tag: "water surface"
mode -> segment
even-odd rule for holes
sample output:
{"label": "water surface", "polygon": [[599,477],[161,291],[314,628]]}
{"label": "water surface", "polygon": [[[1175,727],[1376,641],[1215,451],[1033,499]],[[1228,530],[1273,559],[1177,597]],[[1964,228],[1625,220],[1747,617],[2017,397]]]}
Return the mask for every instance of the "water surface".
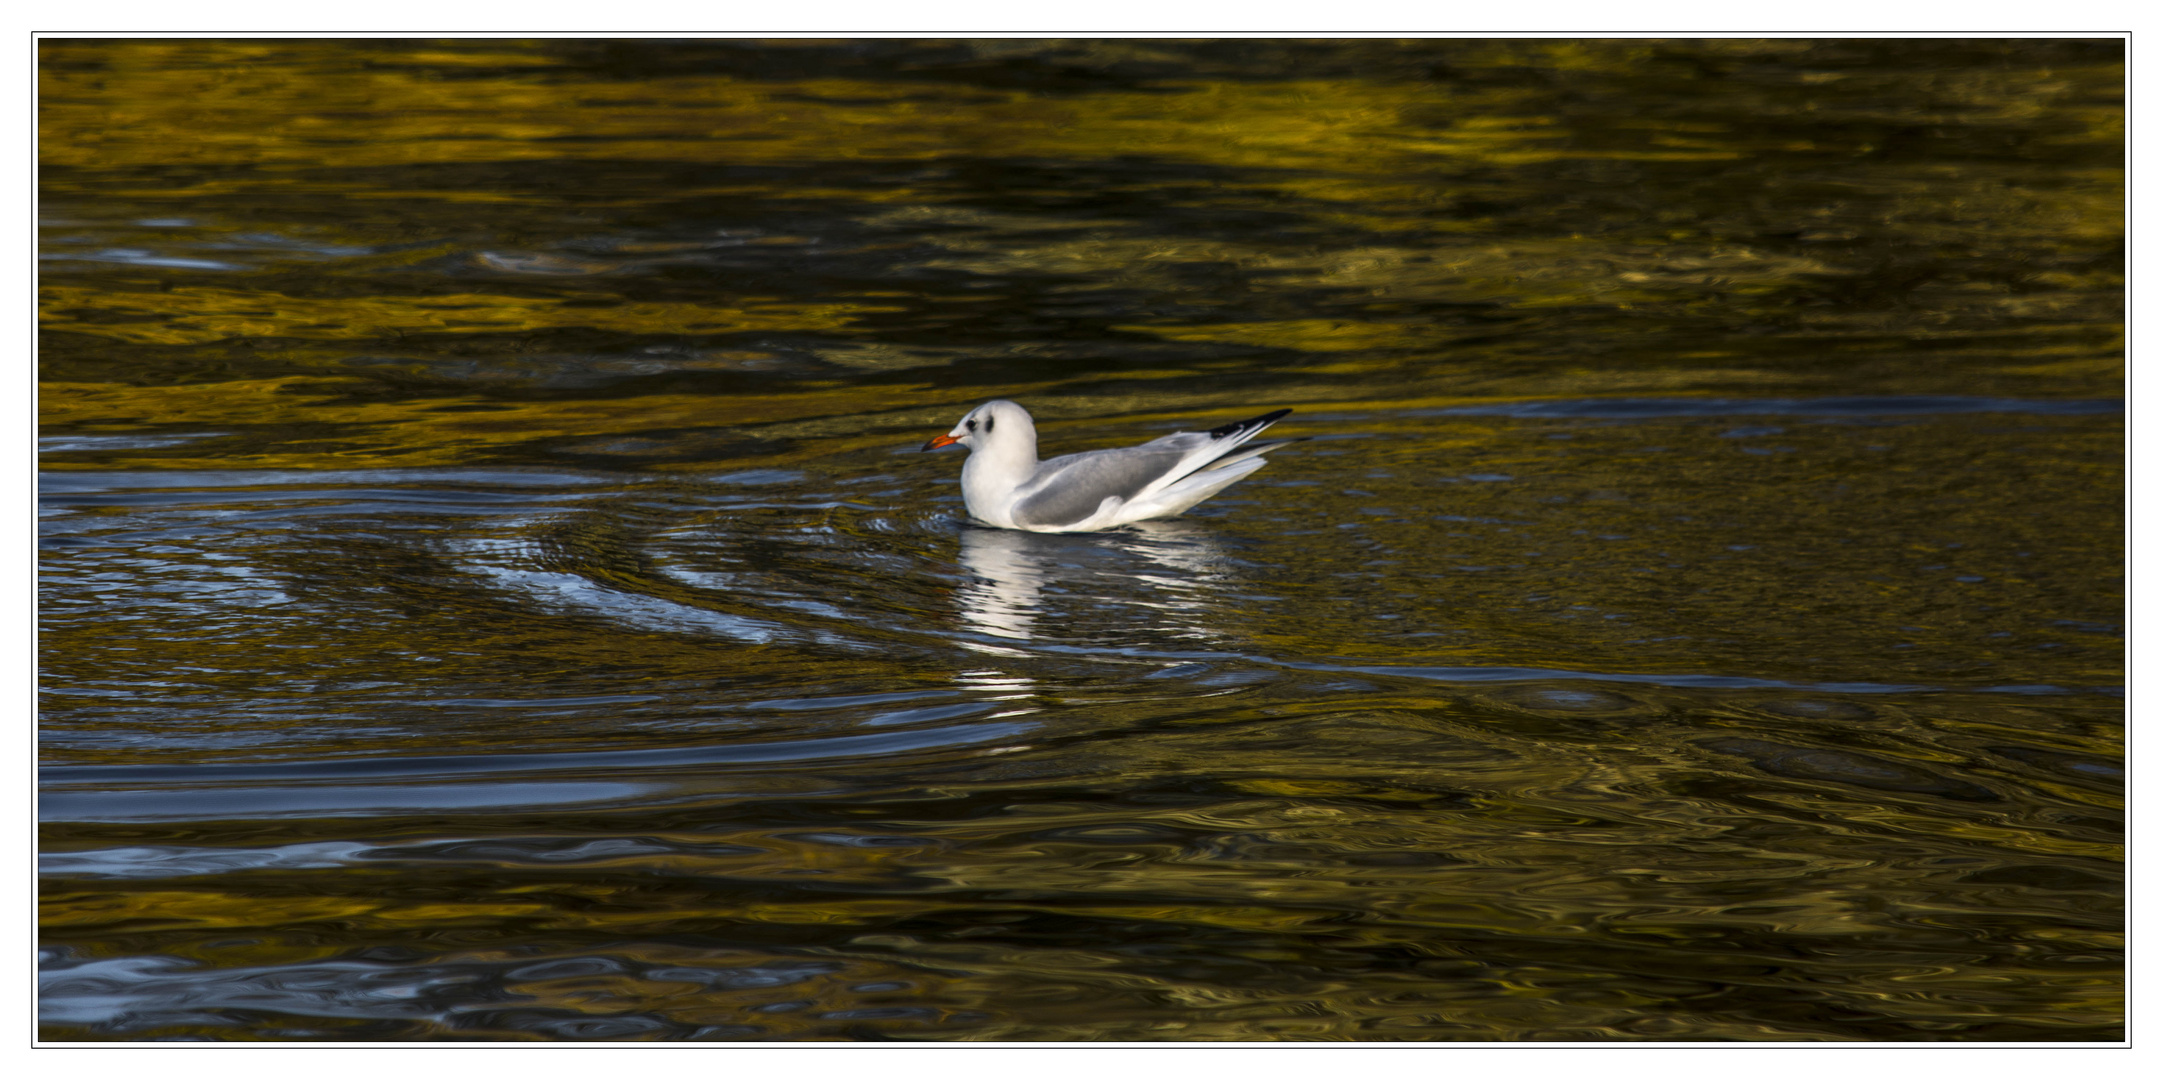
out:
{"label": "water surface", "polygon": [[[44,1037],[57,1040],[2084,1041],[2122,1038],[2122,48],[2111,41],[45,41],[41,43]],[[1180,519],[1098,535],[1024,535],[967,523],[955,455],[915,449],[991,396],[1031,406],[1052,452],[1122,444],[1292,406],[1271,466]]]}

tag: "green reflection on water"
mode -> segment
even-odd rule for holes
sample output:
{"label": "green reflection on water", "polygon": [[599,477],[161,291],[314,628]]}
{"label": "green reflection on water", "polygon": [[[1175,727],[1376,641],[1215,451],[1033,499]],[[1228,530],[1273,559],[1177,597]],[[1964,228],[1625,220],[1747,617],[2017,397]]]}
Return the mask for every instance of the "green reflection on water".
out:
{"label": "green reflection on water", "polygon": [[[550,402],[682,388],[713,396],[830,375],[825,416],[884,412],[939,385],[1008,396],[1052,384],[1102,411],[1134,408],[1122,382],[1137,365],[1219,377],[1152,382],[1143,396],[1155,408],[1234,407],[1211,381],[1293,402],[1451,396],[1801,391],[2111,395],[2117,383],[2121,205],[2115,42],[1435,42],[1324,47],[1254,44],[1249,55],[1175,61],[1189,46],[1015,44],[931,59],[901,42],[878,79],[859,55],[579,43],[157,42],[44,41],[43,192],[57,259],[45,278],[52,425],[84,429],[235,421],[157,388],[331,372],[356,382],[278,384],[354,457],[398,453],[415,463],[534,453],[564,437]],[[233,465],[307,464],[325,453],[270,424],[240,425]],[[507,406],[486,429],[412,443],[431,411],[476,394]],[[985,86],[985,66],[1080,65],[1099,77],[1080,86]]]}

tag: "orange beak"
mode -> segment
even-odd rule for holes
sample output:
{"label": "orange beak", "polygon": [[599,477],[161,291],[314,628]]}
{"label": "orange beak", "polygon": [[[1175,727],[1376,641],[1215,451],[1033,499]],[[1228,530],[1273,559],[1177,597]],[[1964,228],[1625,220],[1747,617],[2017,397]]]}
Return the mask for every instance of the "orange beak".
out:
{"label": "orange beak", "polygon": [[959,442],[957,438],[950,435],[940,435],[931,439],[924,444],[920,451],[932,451]]}

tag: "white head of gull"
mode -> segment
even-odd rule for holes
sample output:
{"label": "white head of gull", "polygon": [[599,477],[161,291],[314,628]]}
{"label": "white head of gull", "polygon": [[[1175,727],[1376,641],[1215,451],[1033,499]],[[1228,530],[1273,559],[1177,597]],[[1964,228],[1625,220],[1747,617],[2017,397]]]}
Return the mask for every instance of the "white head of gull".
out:
{"label": "white head of gull", "polygon": [[1249,444],[1251,439],[1293,410],[1282,409],[1203,432],[1178,432],[1132,447],[1084,452],[1038,461],[1036,428],[1028,411],[1010,400],[992,400],[973,409],[948,434],[930,439],[922,449],[928,451],[959,443],[971,451],[961,475],[964,500],[971,516],[993,526],[1037,532],[1089,532],[1182,513],[1267,464],[1261,454],[1298,439]]}

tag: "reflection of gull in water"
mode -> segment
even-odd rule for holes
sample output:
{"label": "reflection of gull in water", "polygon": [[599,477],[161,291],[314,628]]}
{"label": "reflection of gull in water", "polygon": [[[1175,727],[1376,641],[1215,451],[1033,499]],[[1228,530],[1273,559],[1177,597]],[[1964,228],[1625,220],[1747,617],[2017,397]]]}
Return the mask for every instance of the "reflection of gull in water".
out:
{"label": "reflection of gull in water", "polygon": [[988,635],[1025,640],[1031,637],[1045,572],[1030,548],[1030,533],[971,528],[963,532],[960,555],[962,565],[971,576],[959,594],[965,624]]}
{"label": "reflection of gull in water", "polygon": [[[960,562],[971,578],[959,592],[960,614],[968,628],[996,637],[1025,641],[1036,637],[1046,591],[1072,600],[1063,622],[1068,625],[1086,613],[1138,607],[1169,618],[1151,618],[1151,628],[1211,639],[1217,634],[1198,616],[1209,607],[1223,577],[1223,551],[1204,528],[1187,522],[1155,521],[1132,524],[1120,531],[1089,534],[1049,534],[976,527],[967,527],[961,535]],[[1013,650],[971,643],[970,648],[999,655],[1019,655]]]}

